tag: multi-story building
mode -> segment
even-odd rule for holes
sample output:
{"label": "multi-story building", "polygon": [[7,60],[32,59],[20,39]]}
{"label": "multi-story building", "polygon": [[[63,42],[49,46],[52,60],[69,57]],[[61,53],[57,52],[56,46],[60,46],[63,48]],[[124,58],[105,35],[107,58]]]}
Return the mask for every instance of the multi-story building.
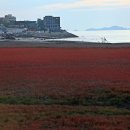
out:
{"label": "multi-story building", "polygon": [[60,17],[46,16],[45,16],[43,20],[44,25],[44,29],[51,32],[59,32],[61,28],[60,27]]}
{"label": "multi-story building", "polygon": [[0,24],[2,24],[8,27],[9,25],[13,25],[15,23],[16,19],[16,17],[15,17],[10,14],[6,15],[4,16],[6,17],[0,17]]}
{"label": "multi-story building", "polygon": [[12,16],[12,14],[7,14],[9,15],[5,15],[4,22],[6,23],[10,23],[14,24],[16,20],[16,17]]}
{"label": "multi-story building", "polygon": [[30,30],[37,30],[37,25],[36,21],[16,21],[15,23],[15,27],[16,26],[19,28],[28,28]]}
{"label": "multi-story building", "polygon": [[45,30],[44,27],[44,23],[42,19],[37,19],[37,24],[38,30]]}
{"label": "multi-story building", "polygon": [[52,32],[59,32],[61,30],[60,23],[60,17],[46,16],[42,19],[44,20],[39,19],[37,20],[38,28],[41,30]]}

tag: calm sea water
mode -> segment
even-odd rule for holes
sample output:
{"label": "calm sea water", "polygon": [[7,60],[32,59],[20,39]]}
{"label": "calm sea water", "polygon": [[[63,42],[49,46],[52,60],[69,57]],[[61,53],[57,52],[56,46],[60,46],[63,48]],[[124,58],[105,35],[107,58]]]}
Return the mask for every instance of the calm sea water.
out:
{"label": "calm sea water", "polygon": [[112,43],[123,42],[130,42],[130,30],[122,30],[116,31],[118,30],[115,30],[111,31],[72,31],[70,32],[80,37],[76,38],[72,38],[64,39],[65,40],[77,41],[81,41],[96,42],[101,42],[103,37],[104,37],[106,38],[108,42]]}

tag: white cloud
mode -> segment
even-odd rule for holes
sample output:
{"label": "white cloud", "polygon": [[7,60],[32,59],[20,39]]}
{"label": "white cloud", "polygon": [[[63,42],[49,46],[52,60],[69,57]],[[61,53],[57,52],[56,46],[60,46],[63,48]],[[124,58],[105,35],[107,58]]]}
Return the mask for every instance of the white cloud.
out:
{"label": "white cloud", "polygon": [[130,0],[75,0],[75,2],[62,3],[61,1],[61,3],[57,3],[45,5],[39,7],[39,9],[41,9],[45,11],[45,12],[50,11],[58,10],[73,9],[79,9],[86,8],[84,9],[91,8],[103,8],[107,7],[105,8],[111,7],[109,8],[114,7],[130,7]]}

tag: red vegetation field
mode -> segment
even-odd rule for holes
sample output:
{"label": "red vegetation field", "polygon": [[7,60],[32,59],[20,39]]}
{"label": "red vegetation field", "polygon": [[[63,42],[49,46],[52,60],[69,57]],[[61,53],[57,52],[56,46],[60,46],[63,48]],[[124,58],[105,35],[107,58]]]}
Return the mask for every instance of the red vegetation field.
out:
{"label": "red vegetation field", "polygon": [[[41,95],[45,94],[46,95],[63,95],[67,94],[68,95],[72,94],[79,95],[84,93],[86,89],[94,87],[113,87],[117,89],[126,90],[130,91],[130,48],[124,49],[85,49],[87,48],[82,49],[78,49],[74,48],[75,49],[55,48],[0,48],[0,84],[3,94],[7,90],[13,89],[11,93],[17,89],[21,89],[23,92],[25,88],[26,90],[25,94],[30,94]],[[15,94],[21,94],[18,90]]]}
{"label": "red vegetation field", "polygon": [[[130,110],[125,108],[130,108],[130,105],[128,101],[130,98],[130,48],[118,48],[114,49],[100,48],[0,48],[0,103],[4,104],[6,98],[6,104],[10,103],[9,99],[13,96],[13,105],[14,103],[14,98],[24,97],[28,98],[36,98],[44,100],[49,102],[50,106],[45,105],[45,106],[40,105],[38,106],[23,106],[19,105],[15,106],[5,105],[0,106],[0,129],[5,130],[27,130],[130,130]],[[119,108],[115,108],[114,103],[118,106],[123,107],[123,109]],[[20,104],[23,100],[19,102],[19,98],[15,103]],[[106,106],[108,105],[114,106],[112,108]],[[91,106],[96,104],[98,107]],[[111,101],[108,100],[112,97]],[[87,107],[83,105],[88,105]],[[59,104],[56,106],[54,105]]]}
{"label": "red vegetation field", "polygon": [[76,49],[66,49],[62,48],[58,49],[52,48],[12,48],[2,48],[4,49],[0,49],[0,74],[1,72],[0,78],[4,79],[13,80],[13,79],[17,80],[21,79],[34,80],[63,79],[84,80],[108,80],[117,81],[115,80],[124,81],[130,81],[130,49]]}

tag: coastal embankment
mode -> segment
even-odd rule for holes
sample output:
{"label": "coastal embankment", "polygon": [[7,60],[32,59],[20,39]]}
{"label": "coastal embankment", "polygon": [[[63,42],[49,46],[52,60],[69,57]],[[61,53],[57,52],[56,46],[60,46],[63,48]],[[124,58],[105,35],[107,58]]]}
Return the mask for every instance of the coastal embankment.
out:
{"label": "coastal embankment", "polygon": [[50,48],[48,47],[57,48],[63,48],[61,47],[66,48],[125,48],[130,47],[130,43],[105,43],[89,42],[74,41],[70,41],[54,40],[48,40],[36,39],[32,38],[28,39],[29,38],[25,39],[21,38],[23,39],[11,40],[0,40],[0,47],[46,47]]}

